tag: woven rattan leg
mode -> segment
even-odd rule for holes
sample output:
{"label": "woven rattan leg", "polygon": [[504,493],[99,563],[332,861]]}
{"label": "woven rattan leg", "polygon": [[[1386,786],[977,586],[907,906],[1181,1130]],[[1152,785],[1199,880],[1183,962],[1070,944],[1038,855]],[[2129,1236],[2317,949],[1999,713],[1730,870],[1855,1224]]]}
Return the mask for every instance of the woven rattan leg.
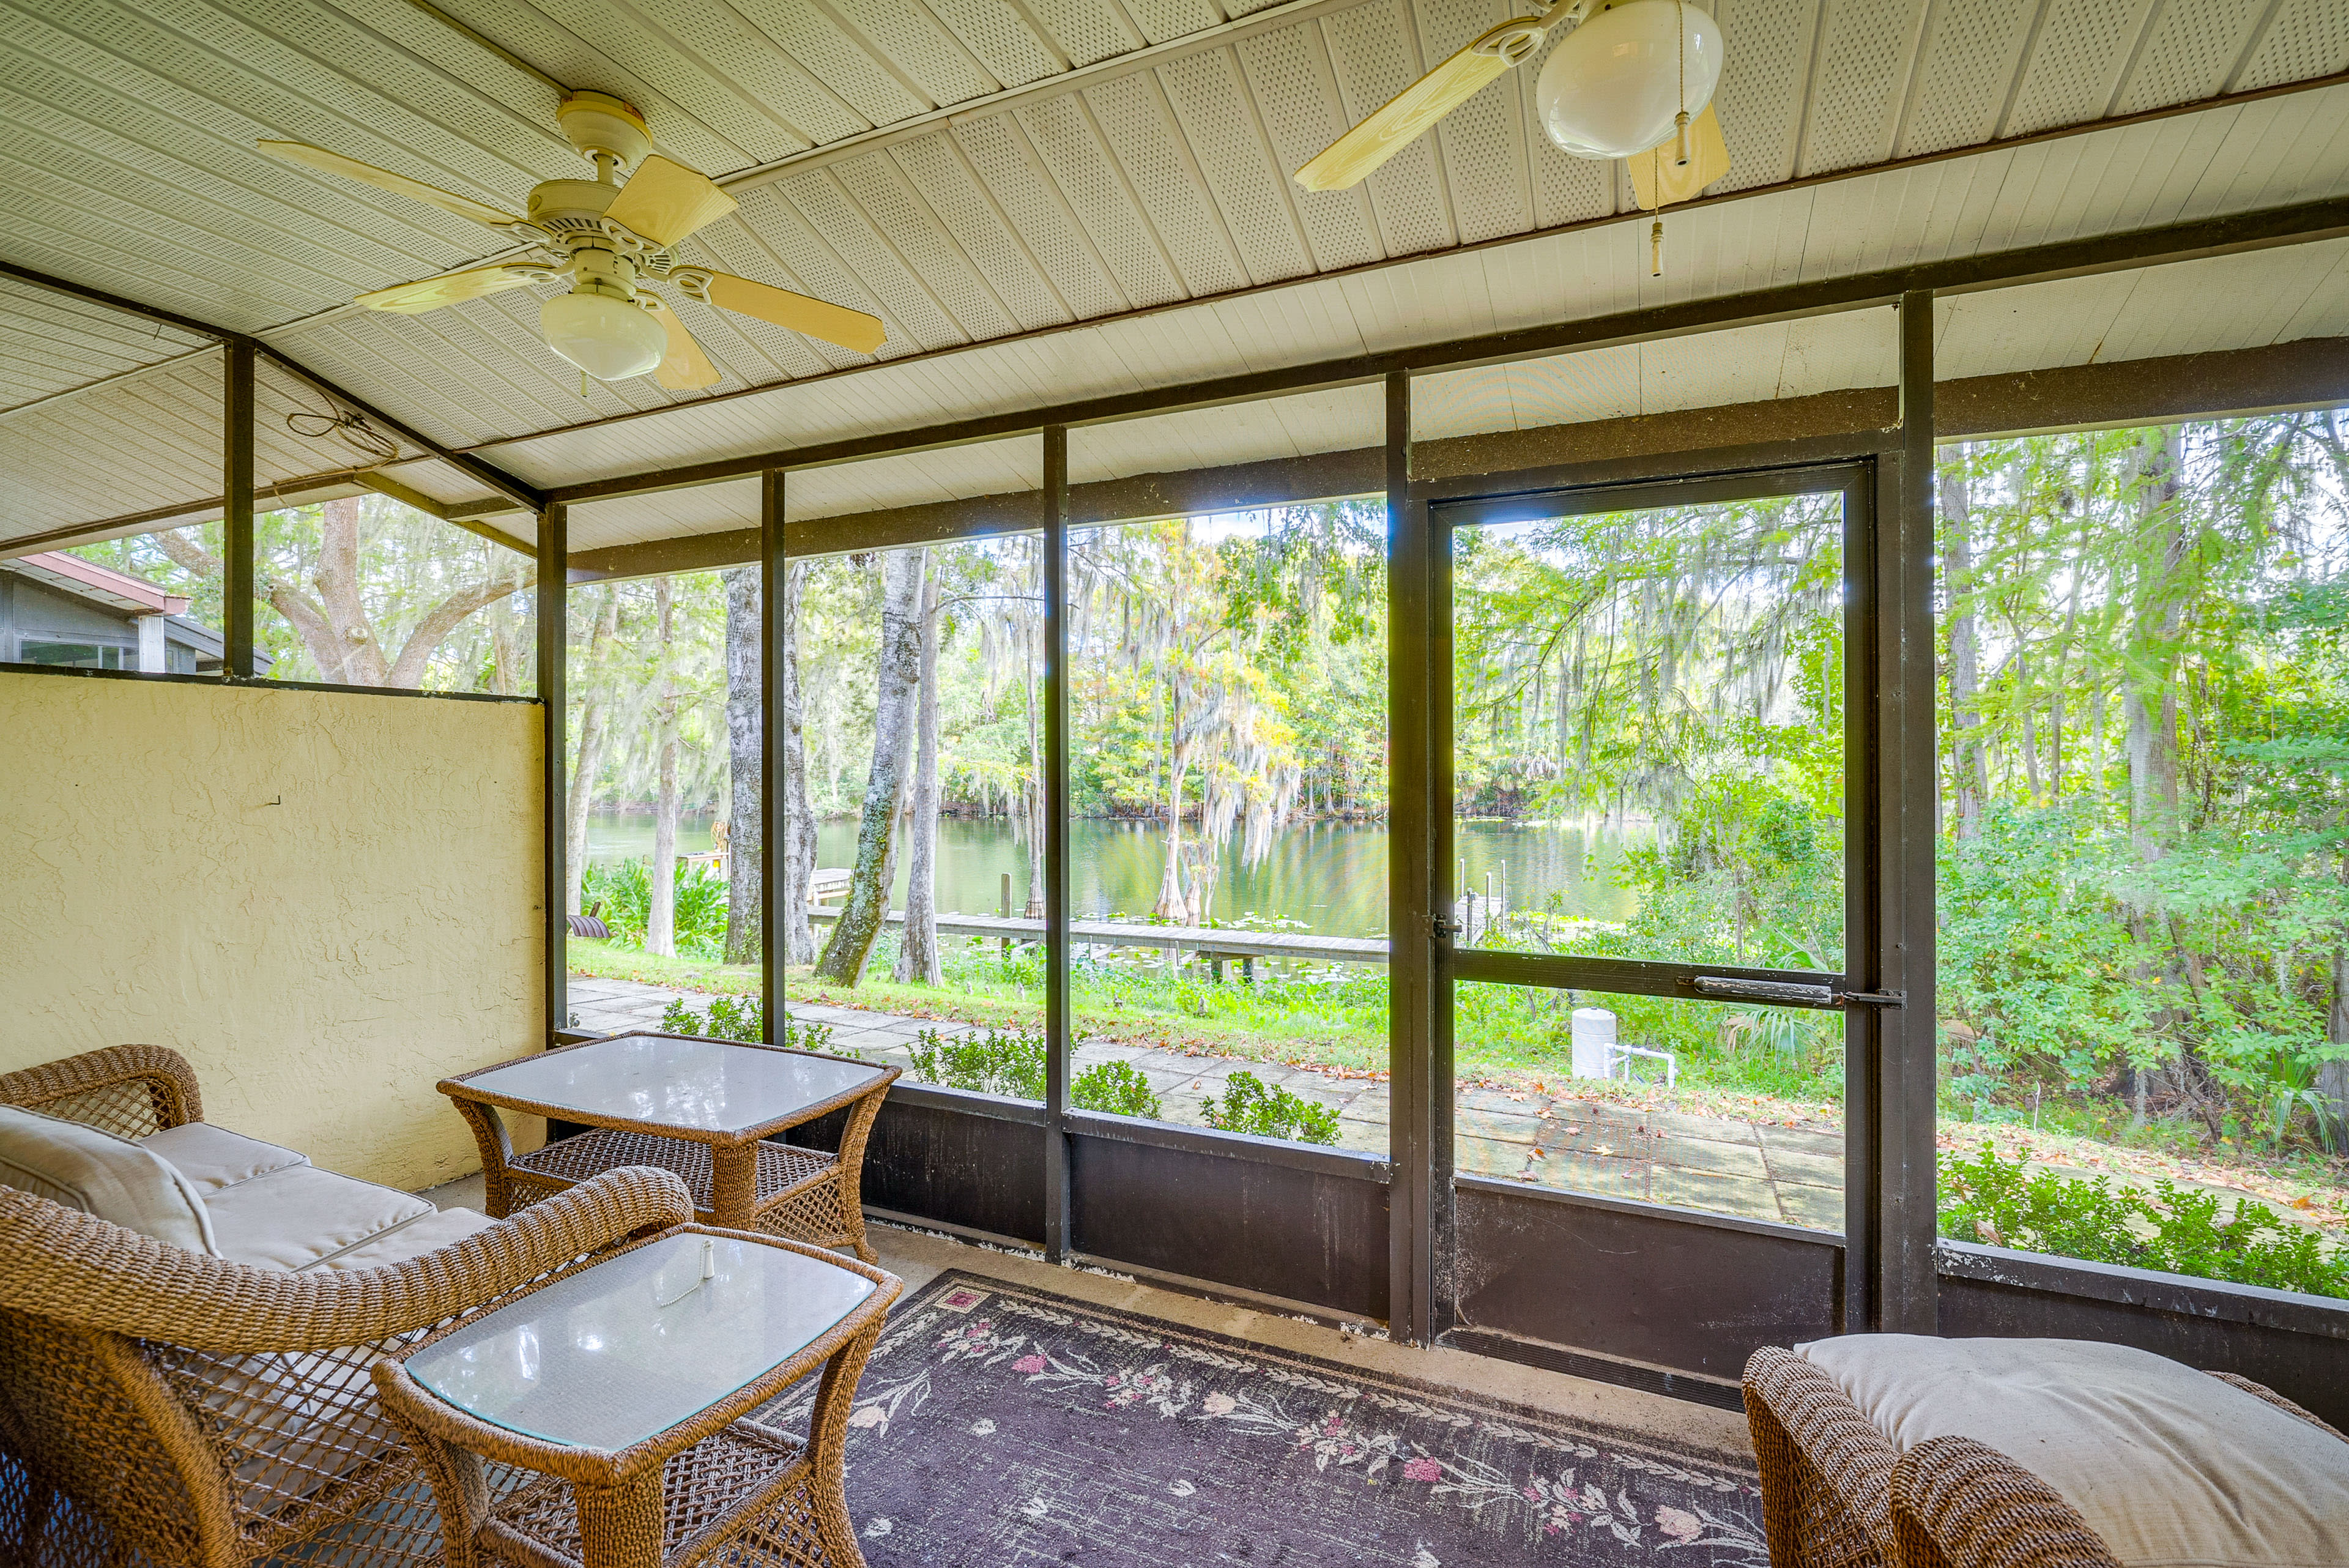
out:
{"label": "woven rattan leg", "polygon": [[482,1163],[485,1210],[492,1218],[503,1219],[511,1216],[512,1197],[507,1173],[512,1150],[511,1139],[496,1107],[463,1098],[454,1098],[454,1103],[473,1134]]}
{"label": "woven rattan leg", "polygon": [[844,1495],[844,1449],[849,1422],[862,1370],[886,1322],[878,1319],[845,1345],[827,1362],[810,1417],[808,1454],[812,1473],[810,1501],[815,1529],[833,1568],[864,1568],[864,1561]]}
{"label": "woven rattan leg", "polygon": [[631,1482],[610,1488],[574,1483],[573,1488],[581,1535],[581,1552],[584,1568],[656,1568],[662,1563],[665,1533],[662,1468],[657,1465]]}
{"label": "woven rattan leg", "polygon": [[722,1228],[749,1229],[755,1225],[757,1210],[758,1143],[753,1141],[731,1145],[716,1145],[711,1147],[712,1223]]}
{"label": "woven rattan leg", "polygon": [[843,1231],[861,1260],[870,1263],[878,1262],[877,1252],[867,1243],[861,1203],[861,1174],[867,1141],[886,1092],[886,1085],[859,1100],[852,1109],[837,1157],[836,1191]]}

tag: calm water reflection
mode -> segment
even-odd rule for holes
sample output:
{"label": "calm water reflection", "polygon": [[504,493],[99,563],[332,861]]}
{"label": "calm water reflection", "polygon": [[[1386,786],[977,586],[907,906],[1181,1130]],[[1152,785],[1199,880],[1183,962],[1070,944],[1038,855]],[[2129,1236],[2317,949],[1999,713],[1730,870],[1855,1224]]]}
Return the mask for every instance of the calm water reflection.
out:
{"label": "calm water reflection", "polygon": [[[1237,835],[1224,847],[1211,915],[1224,921],[1252,916],[1299,922],[1307,929],[1330,935],[1376,936],[1386,932],[1388,832],[1381,826],[1320,823],[1298,826],[1277,835],[1268,856],[1252,867],[1243,864]],[[1541,908],[1555,892],[1567,914],[1614,919],[1629,915],[1636,899],[1609,880],[1620,838],[1606,829],[1588,839],[1579,826],[1462,822],[1457,831],[1463,889],[1484,893],[1488,874],[1497,892],[1505,872],[1511,906]],[[1164,851],[1159,825],[1085,819],[1072,824],[1071,895],[1075,918],[1144,917],[1156,898]],[[943,912],[996,913],[1004,873],[1010,873],[1013,912],[1019,914],[1027,896],[1027,849],[1014,841],[1008,819],[946,819],[939,825],[938,906]],[[649,814],[596,813],[589,819],[589,858],[605,862],[649,855],[653,834]],[[822,867],[846,867],[853,856],[856,824],[843,818],[819,826],[817,859]],[[679,822],[678,853],[701,853],[710,846],[709,814],[690,814]],[[896,895],[902,899],[905,876],[901,857]]]}

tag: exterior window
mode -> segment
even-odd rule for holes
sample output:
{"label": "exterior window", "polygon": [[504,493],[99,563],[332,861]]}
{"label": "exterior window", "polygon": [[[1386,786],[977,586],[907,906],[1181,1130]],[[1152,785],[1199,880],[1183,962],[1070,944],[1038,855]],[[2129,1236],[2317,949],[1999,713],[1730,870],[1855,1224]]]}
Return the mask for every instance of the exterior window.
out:
{"label": "exterior window", "polygon": [[27,637],[21,641],[18,662],[57,667],[116,670],[137,670],[136,649],[91,643],[47,640]]}

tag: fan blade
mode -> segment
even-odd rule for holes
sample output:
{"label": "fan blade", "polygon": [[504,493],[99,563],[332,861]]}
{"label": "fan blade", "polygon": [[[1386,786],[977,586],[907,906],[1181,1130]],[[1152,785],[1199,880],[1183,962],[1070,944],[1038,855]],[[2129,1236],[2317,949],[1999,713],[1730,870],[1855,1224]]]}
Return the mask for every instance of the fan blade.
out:
{"label": "fan blade", "polygon": [[709,302],[858,352],[872,354],[885,340],[885,327],[877,317],[730,275],[713,273],[706,286]]}
{"label": "fan blade", "polygon": [[264,140],[255,143],[260,151],[277,159],[342,176],[440,207],[452,214],[497,229],[523,221],[518,216],[323,149],[304,143]]}
{"label": "fan blade", "polygon": [[503,265],[490,265],[402,285],[357,296],[355,303],[375,309],[404,314],[420,314],[463,301],[531,284],[531,277]]}
{"label": "fan blade", "polygon": [[694,389],[713,385],[722,378],[674,310],[663,300],[657,314],[667,334],[667,348],[655,372],[657,382],[669,389]]}
{"label": "fan blade", "polygon": [[1349,188],[1363,180],[1438,119],[1513,67],[1511,62],[1494,53],[1479,53],[1473,43],[1437,66],[1295,171],[1294,181],[1309,192]]}
{"label": "fan blade", "polygon": [[1724,176],[1731,167],[1722,128],[1713,107],[1709,105],[1689,126],[1691,157],[1688,165],[1675,165],[1677,135],[1652,150],[1626,160],[1639,207],[1651,212],[1661,206],[1694,199],[1704,187]]}
{"label": "fan blade", "polygon": [[733,211],[738,203],[706,177],[662,157],[647,156],[605,212],[605,216],[664,246],[674,245],[709,223]]}

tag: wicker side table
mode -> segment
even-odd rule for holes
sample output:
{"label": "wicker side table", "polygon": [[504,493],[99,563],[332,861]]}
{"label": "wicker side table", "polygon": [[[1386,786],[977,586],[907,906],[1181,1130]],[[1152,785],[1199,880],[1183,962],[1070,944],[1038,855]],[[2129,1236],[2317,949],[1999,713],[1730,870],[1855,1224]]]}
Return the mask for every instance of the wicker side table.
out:
{"label": "wicker side table", "polygon": [[[856,1382],[901,1283],[885,1272],[791,1241],[691,1225],[671,1229],[475,1319],[460,1320],[374,1367],[380,1405],[419,1453],[440,1509],[448,1568],[655,1568],[701,1562],[722,1549],[729,1563],[863,1568],[843,1492],[842,1454]],[[750,1417],[752,1411],[820,1367],[805,1441]],[[491,1465],[536,1473],[493,1496]]]}
{"label": "wicker side table", "polygon": [[[888,1088],[902,1071],[832,1054],[641,1032],[541,1053],[443,1080],[437,1086],[467,1119],[482,1157],[487,1211],[499,1218],[609,1169],[637,1165],[668,1169],[687,1182],[699,1219],[713,1225],[765,1231],[828,1247],[850,1246],[868,1263],[877,1257],[865,1240],[860,1178],[865,1143]],[[586,1125],[587,1130],[523,1156],[514,1154],[500,1108]],[[767,1141],[780,1132],[843,1109],[849,1114],[837,1154]]]}

